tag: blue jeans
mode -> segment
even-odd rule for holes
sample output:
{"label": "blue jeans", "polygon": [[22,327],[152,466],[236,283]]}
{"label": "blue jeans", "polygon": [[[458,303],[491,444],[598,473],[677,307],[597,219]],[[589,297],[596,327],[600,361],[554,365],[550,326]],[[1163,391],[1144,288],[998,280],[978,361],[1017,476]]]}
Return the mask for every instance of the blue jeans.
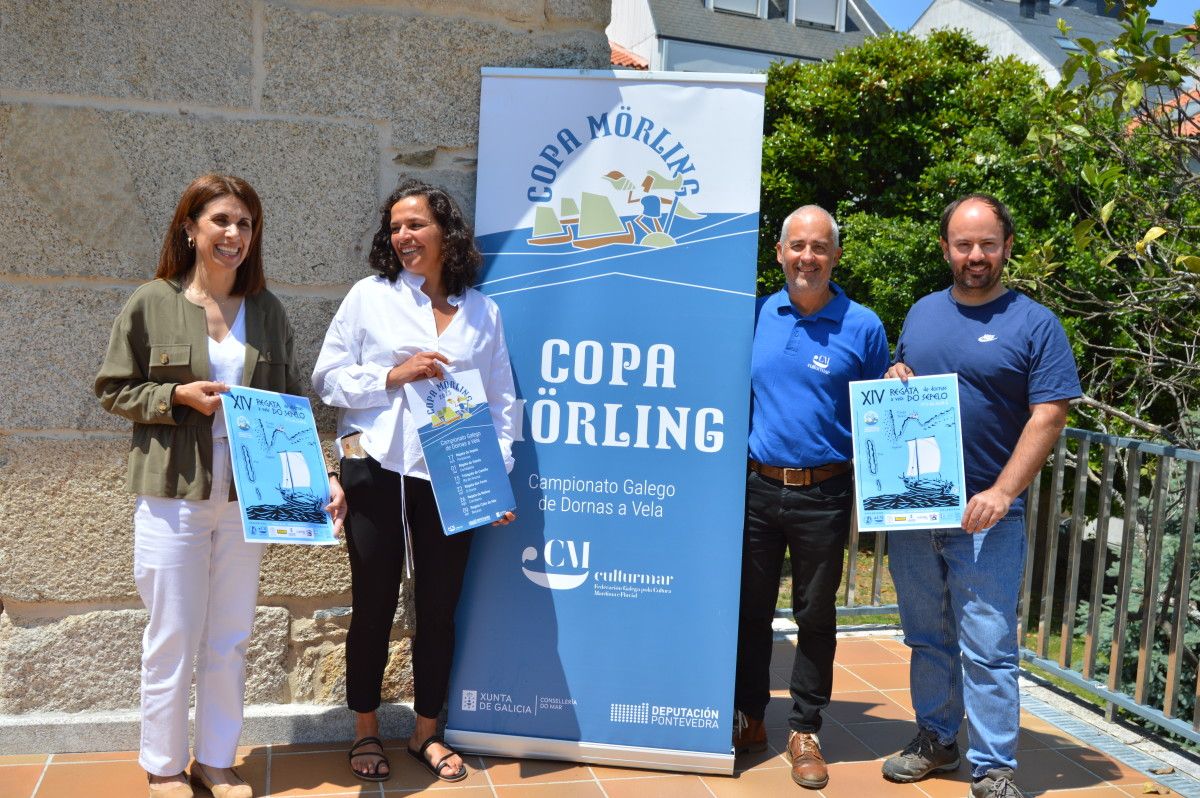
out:
{"label": "blue jeans", "polygon": [[956,738],[966,707],[969,758],[976,778],[997,767],[1015,768],[1019,725],[1018,652],[1016,612],[1026,550],[1024,514],[1012,513],[984,532],[970,534],[958,529],[929,529],[895,532],[888,536],[889,565],[896,587],[905,642],[911,649],[910,689],[918,726],[935,733],[940,743],[947,744]]}

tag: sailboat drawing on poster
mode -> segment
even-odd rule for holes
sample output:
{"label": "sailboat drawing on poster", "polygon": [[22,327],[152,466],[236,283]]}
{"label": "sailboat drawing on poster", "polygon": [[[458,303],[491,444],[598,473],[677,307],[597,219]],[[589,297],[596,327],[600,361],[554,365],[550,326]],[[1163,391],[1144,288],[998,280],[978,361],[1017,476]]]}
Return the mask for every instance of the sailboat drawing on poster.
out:
{"label": "sailboat drawing on poster", "polygon": [[302,451],[277,451],[280,473],[279,482],[276,487],[282,501],[278,503],[266,503],[246,506],[245,511],[248,518],[254,520],[320,523],[326,520],[323,498],[315,493],[310,469]]}
{"label": "sailboat drawing on poster", "polygon": [[908,492],[913,494],[933,496],[949,494],[953,489],[954,483],[943,478],[941,474],[941,451],[936,437],[924,437],[907,441],[908,453],[908,465],[902,480]]}

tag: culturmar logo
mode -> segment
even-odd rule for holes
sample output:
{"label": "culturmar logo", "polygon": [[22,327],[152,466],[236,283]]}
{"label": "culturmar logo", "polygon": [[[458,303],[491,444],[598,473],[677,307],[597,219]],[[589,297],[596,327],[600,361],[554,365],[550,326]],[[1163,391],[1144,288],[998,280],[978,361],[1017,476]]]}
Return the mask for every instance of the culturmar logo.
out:
{"label": "culturmar logo", "polygon": [[[526,192],[529,202],[537,203],[533,225],[526,243],[538,247],[566,245],[574,249],[591,249],[614,245],[634,245],[651,248],[675,246],[677,222],[698,221],[705,217],[685,207],[681,199],[700,192],[695,166],[685,146],[666,126],[645,115],[634,116],[629,106],[622,106],[610,119],[609,111],[589,115],[575,124],[558,130],[539,152],[528,173],[532,182]],[[574,154],[597,140],[612,138],[641,143],[662,167],[633,169],[616,162],[575,184],[578,194],[560,197],[557,211],[553,208],[554,185],[564,164]]]}
{"label": "culturmar logo", "polygon": [[546,542],[541,552],[544,571],[531,570],[523,565],[537,560],[539,556],[539,550],[532,546],[526,547],[521,554],[522,570],[527,579],[539,586],[554,590],[567,590],[577,588],[585,582],[589,575],[590,541],[577,542],[570,540],[551,539]]}
{"label": "culturmar logo", "polygon": [[829,356],[820,354],[814,354],[808,368],[813,369],[825,374],[829,374],[829,367],[831,360]]}

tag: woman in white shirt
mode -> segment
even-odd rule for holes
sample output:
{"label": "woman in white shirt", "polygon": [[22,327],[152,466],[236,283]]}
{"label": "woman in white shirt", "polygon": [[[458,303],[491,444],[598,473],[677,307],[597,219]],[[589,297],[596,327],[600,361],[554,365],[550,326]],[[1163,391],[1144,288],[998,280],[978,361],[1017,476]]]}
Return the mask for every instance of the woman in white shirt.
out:
{"label": "woman in white shirt", "polygon": [[[415,575],[416,631],[412,646],[416,726],[407,751],[442,781],[459,781],[468,775],[462,760],[437,733],[437,720],[446,699],[454,642],[454,619],[473,532],[446,535],[441,526],[417,432],[416,419],[405,404],[404,383],[470,369],[480,370],[507,469],[511,471],[515,392],[499,311],[494,302],[470,287],[482,262],[470,229],[453,199],[443,190],[415,180],[402,182],[381,207],[381,223],[373,242],[368,264],[379,273],[353,285],[330,325],[313,372],[314,389],[328,405],[340,408],[338,429],[342,484],[348,502],[347,537],[351,568],[353,612],[346,645],[348,706],[356,712],[355,740],[349,752],[351,770],[362,780],[383,781],[391,771],[378,736],[377,711],[400,584],[407,570]],[[514,520],[511,513],[497,525]]]}

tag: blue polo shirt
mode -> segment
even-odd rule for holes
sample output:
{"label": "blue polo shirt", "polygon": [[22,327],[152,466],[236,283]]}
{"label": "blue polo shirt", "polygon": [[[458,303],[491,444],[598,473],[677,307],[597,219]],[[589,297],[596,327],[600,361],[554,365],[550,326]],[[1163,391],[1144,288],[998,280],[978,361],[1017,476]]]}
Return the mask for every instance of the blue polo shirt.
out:
{"label": "blue polo shirt", "polygon": [[[1081,392],[1075,361],[1063,327],[1052,311],[1013,289],[984,305],[962,305],[948,289],[921,298],[909,310],[897,345],[896,360],[909,366],[916,375],[958,373],[965,474],[968,497],[990,487],[1004,468],[1030,415],[1030,405],[1079,397]],[[1011,512],[1024,508],[1023,494],[1011,505]]]}
{"label": "blue polo shirt", "polygon": [[758,300],[751,363],[751,411],[748,456],[764,464],[782,467],[813,467],[852,459],[849,381],[882,378],[890,360],[885,328],[873,311],[849,299],[839,287],[830,282],[833,298],[820,310],[809,316],[801,315],[792,304],[785,289]]}

